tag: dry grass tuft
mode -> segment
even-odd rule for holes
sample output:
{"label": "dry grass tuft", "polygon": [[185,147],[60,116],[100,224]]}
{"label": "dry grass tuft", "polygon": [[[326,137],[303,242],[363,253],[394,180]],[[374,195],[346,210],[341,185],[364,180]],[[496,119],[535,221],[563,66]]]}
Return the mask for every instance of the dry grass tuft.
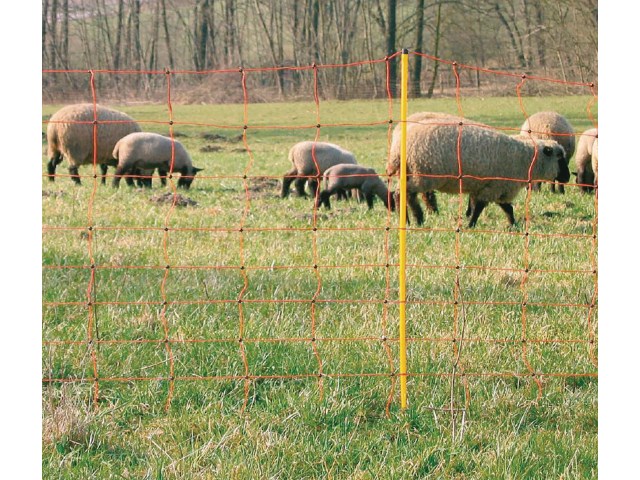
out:
{"label": "dry grass tuft", "polygon": [[66,443],[76,446],[89,446],[92,442],[91,426],[94,416],[89,407],[89,401],[71,393],[69,389],[64,387],[59,389],[47,389],[43,396],[43,412],[42,435],[43,445],[53,445],[61,443]]}

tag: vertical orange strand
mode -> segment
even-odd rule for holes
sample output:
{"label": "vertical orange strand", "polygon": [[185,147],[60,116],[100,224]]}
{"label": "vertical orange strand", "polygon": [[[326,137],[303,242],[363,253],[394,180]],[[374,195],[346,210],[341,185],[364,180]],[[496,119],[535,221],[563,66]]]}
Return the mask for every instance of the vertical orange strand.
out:
{"label": "vertical orange strand", "polygon": [[93,209],[97,186],[97,166],[98,128],[97,97],[95,83],[95,73],[90,69],[90,85],[92,97],[94,119],[93,124],[92,138],[93,142],[93,176],[94,178],[92,191],[89,197],[87,219],[88,225],[87,246],[91,270],[89,284],[87,288],[88,326],[88,342],[94,377],[93,388],[94,392],[93,397],[93,406],[97,409],[99,396],[99,379],[96,348],[94,333],[97,329],[94,297],[95,295],[95,261],[93,253]]}
{"label": "vertical orange strand", "polygon": [[[318,384],[320,401],[322,401],[324,394],[324,387],[323,364],[316,343],[316,300],[319,295],[322,288],[322,283],[320,274],[317,267],[319,262],[318,260],[317,239],[317,205],[318,197],[322,184],[322,179],[318,174],[318,187],[314,195],[313,216],[313,227],[312,244],[314,268],[314,272],[317,282],[317,288],[311,300],[311,340],[313,352],[318,364]],[[315,153],[316,145],[320,136],[320,102],[318,88],[318,70],[317,65],[313,62],[314,82],[314,98],[316,109],[316,132],[312,149],[312,158],[317,172],[320,172]]]}
{"label": "vertical orange strand", "polygon": [[[533,379],[536,383],[538,391],[537,398],[538,402],[542,397],[542,384],[540,379],[528,360],[527,333],[527,306],[528,298],[527,285],[530,262],[530,253],[529,249],[530,241],[529,233],[530,223],[530,204],[532,193],[532,171],[538,157],[538,149],[537,144],[534,140],[531,132],[529,132],[530,138],[534,147],[534,153],[531,164],[528,171],[528,186],[525,200],[524,235],[524,253],[523,258],[524,268],[522,280],[520,286],[523,298],[521,306],[521,317],[522,327],[521,332],[522,336],[521,341],[522,346],[521,350],[523,362]],[[524,116],[528,118],[524,105],[521,93],[521,89],[526,81],[526,75],[522,75],[520,83],[516,86],[516,90],[520,106]]]}
{"label": "vertical orange strand", "polygon": [[251,382],[248,360],[245,347],[244,338],[245,321],[243,303],[243,297],[249,286],[249,282],[245,267],[244,236],[244,227],[251,205],[247,174],[251,169],[253,161],[253,157],[247,141],[248,117],[248,94],[246,84],[246,71],[242,68],[238,68],[241,75],[241,81],[243,92],[243,144],[249,157],[249,160],[243,174],[243,187],[245,191],[245,204],[239,226],[239,245],[240,267],[241,274],[243,278],[243,287],[239,294],[237,299],[239,312],[239,347],[244,369],[245,380],[244,383],[244,395],[243,404],[241,408],[241,413],[244,413],[248,405]]}
{"label": "vertical orange strand", "polygon": [[174,121],[171,100],[171,74],[167,69],[166,73],[167,85],[167,100],[169,120],[168,123],[171,142],[171,158],[169,172],[169,178],[170,184],[173,194],[173,200],[164,220],[163,247],[163,256],[166,267],[160,287],[161,291],[161,297],[163,301],[160,315],[164,333],[164,342],[166,354],[169,362],[169,374],[168,378],[169,382],[167,397],[165,404],[165,411],[169,410],[171,403],[175,386],[174,360],[171,345],[167,315],[168,300],[166,293],[166,284],[169,276],[170,268],[170,261],[168,248],[169,238],[169,221],[176,206],[177,198],[177,189],[172,177],[175,160],[175,141],[173,131],[173,125]]}

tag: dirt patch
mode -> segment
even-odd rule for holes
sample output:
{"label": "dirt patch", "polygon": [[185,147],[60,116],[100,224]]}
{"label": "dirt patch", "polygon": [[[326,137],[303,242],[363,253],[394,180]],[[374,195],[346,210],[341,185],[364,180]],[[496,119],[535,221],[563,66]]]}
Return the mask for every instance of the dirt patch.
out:
{"label": "dirt patch", "polygon": [[227,141],[227,137],[226,137],[222,135],[209,133],[204,133],[200,136],[206,140],[211,141]]}
{"label": "dirt patch", "polygon": [[202,133],[201,136],[204,140],[213,141],[235,142],[235,143],[243,141],[243,135],[241,134],[231,137],[227,137],[223,135],[215,133]]}
{"label": "dirt patch", "polygon": [[178,207],[194,206],[198,205],[197,202],[191,199],[180,194],[175,194],[175,195],[171,192],[167,192],[167,193],[156,195],[150,198],[150,202],[161,204],[174,204],[174,196],[175,198],[175,205]]}
{"label": "dirt patch", "polygon": [[203,152],[207,153],[212,152],[217,152],[223,150],[223,148],[217,145],[207,145],[205,146],[200,148],[200,151]]}
{"label": "dirt patch", "polygon": [[248,179],[248,189],[252,198],[279,197],[280,185],[278,180],[271,178],[264,178],[258,177]]}
{"label": "dirt patch", "polygon": [[47,191],[43,190],[42,192],[42,196],[43,198],[50,197],[58,198],[63,197],[66,195],[64,191]]}
{"label": "dirt patch", "polygon": [[243,147],[239,148],[235,148],[230,151],[233,153],[246,153],[247,151],[247,149]]}
{"label": "dirt patch", "polygon": [[180,132],[175,132],[174,130],[173,135],[173,137],[179,138],[180,137],[188,137],[188,135],[184,133]]}

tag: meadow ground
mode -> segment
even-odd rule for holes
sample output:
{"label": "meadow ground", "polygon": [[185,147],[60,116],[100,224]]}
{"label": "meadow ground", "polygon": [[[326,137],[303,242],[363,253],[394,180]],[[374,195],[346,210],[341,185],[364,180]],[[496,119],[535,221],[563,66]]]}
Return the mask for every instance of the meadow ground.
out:
{"label": "meadow ground", "polygon": [[[172,105],[173,133],[187,148],[201,171],[190,190],[177,192],[197,204],[176,208],[157,197],[172,190],[155,180],[153,190],[95,185],[92,166],[81,167],[83,186],[72,185],[63,162],[54,183],[43,177],[42,369],[43,475],[47,478],[350,478],[354,479],[451,478],[593,478],[597,476],[597,200],[568,185],[566,195],[551,194],[547,185],[528,198],[524,190],[514,204],[519,226],[509,230],[503,213],[494,204],[486,209],[474,230],[455,231],[467,199],[440,194],[440,215],[428,215],[423,229],[410,226],[407,237],[408,410],[398,408],[398,219],[377,202],[371,211],[355,202],[333,202],[333,209],[314,212],[311,200],[297,197],[279,198],[281,177],[289,168],[286,151],[297,141],[315,138],[318,112],[314,103],[248,104],[246,142],[242,140],[245,110],[242,105]],[[320,140],[335,142],[354,152],[359,162],[384,173],[390,114],[398,118],[398,107],[385,101],[320,102]],[[524,118],[517,98],[466,98],[461,103],[466,117],[498,127],[518,128]],[[524,98],[526,111],[556,110],[566,115],[578,133],[593,127],[587,111],[590,96]],[[167,104],[114,106],[138,119],[144,129],[169,134]],[[455,99],[411,100],[409,113],[424,110],[458,113]],[[43,120],[61,106],[44,105]],[[46,171],[46,142],[43,138],[43,175]]]}

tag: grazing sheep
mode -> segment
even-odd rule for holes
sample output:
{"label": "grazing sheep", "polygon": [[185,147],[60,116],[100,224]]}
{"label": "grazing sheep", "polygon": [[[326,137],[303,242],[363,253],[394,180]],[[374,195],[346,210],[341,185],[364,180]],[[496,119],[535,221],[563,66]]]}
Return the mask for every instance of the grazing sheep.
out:
{"label": "grazing sheep", "polygon": [[[526,135],[530,134],[535,139],[543,140],[547,139],[557,141],[565,150],[566,159],[567,165],[573,155],[575,150],[575,131],[567,119],[558,113],[551,111],[546,111],[533,114],[522,124],[520,135]],[[563,182],[558,182],[558,193],[565,193]],[[555,181],[551,183],[551,191],[555,193]],[[535,189],[539,190],[541,184],[536,184]]]}
{"label": "grazing sheep", "polygon": [[105,178],[108,165],[115,166],[116,162],[112,155],[113,149],[118,140],[132,132],[140,132],[141,128],[135,120],[124,113],[99,105],[89,103],[70,105],[62,108],[51,116],[47,128],[48,157],[49,161],[47,167],[50,181],[54,181],[56,168],[66,156],[69,163],[69,172],[76,185],[81,183],[78,171],[79,166],[94,163],[94,121],[97,117],[97,143],[96,162],[101,166],[102,184],[107,183]]}
{"label": "grazing sheep", "polygon": [[354,154],[337,145],[325,142],[304,141],[296,144],[290,149],[288,157],[294,167],[284,175],[281,194],[282,199],[288,196],[291,183],[295,181],[295,188],[299,196],[307,196],[304,187],[307,180],[315,198],[319,188],[319,181],[326,170],[332,166],[340,164],[357,164]]}
{"label": "grazing sheep", "polygon": [[[461,122],[468,122],[468,119],[444,112],[438,112],[425,111],[421,112],[417,112],[407,117],[407,131],[414,125],[428,123],[445,124],[453,124],[457,125]],[[424,217],[421,206],[418,201],[418,193],[408,193],[407,200],[407,204],[419,224],[423,223]],[[438,213],[437,198],[434,191],[429,192],[422,192],[421,195],[428,211],[432,213]],[[400,170],[400,160],[399,155],[392,163],[387,165],[387,175],[399,174]],[[392,143],[401,141],[401,122],[394,129],[392,136]],[[399,192],[395,192],[394,196],[397,204],[399,201]],[[406,220],[409,222],[409,215]]]}
{"label": "grazing sheep", "polygon": [[[470,197],[471,213],[469,227],[475,226],[479,215],[489,202],[496,202],[506,214],[510,225],[515,225],[512,201],[529,180],[535,181],[556,179],[565,183],[570,176],[563,147],[551,140],[534,141],[515,138],[483,126],[427,123],[413,126],[407,131],[407,181],[408,203],[415,199],[417,193],[439,191],[447,193],[468,193]],[[392,144],[386,172],[391,173],[399,162],[400,142],[396,141]],[[422,224],[424,219],[418,203],[410,205],[416,216],[417,223]],[[459,173],[459,160],[463,169]]]}
{"label": "grazing sheep", "polygon": [[576,184],[579,184],[582,191],[585,192],[591,192],[595,183],[594,172],[592,166],[593,146],[598,134],[598,128],[594,128],[584,131],[579,139],[577,147],[575,160],[576,166]]}
{"label": "grazing sheep", "polygon": [[[171,171],[182,173],[178,183],[179,187],[189,188],[197,172],[203,170],[192,165],[191,157],[180,142],[159,134],[147,132],[137,132],[128,135],[117,142],[113,150],[113,156],[118,162],[112,185],[117,188],[123,175],[132,174],[136,172],[158,168],[161,175]],[[172,166],[172,151],[175,153]]]}
{"label": "grazing sheep", "polygon": [[356,189],[362,192],[369,208],[373,208],[373,202],[376,195],[382,200],[386,208],[390,207],[391,211],[395,211],[395,203],[393,197],[389,195],[387,187],[377,174],[374,169],[359,165],[349,164],[338,164],[327,169],[324,173],[324,178],[326,189],[320,192],[316,205],[319,209],[323,204],[330,210],[330,197],[338,192]]}
{"label": "grazing sheep", "polygon": [[598,181],[598,138],[596,138],[593,143],[592,148],[592,168],[594,175],[594,185],[596,185],[597,187]]}

